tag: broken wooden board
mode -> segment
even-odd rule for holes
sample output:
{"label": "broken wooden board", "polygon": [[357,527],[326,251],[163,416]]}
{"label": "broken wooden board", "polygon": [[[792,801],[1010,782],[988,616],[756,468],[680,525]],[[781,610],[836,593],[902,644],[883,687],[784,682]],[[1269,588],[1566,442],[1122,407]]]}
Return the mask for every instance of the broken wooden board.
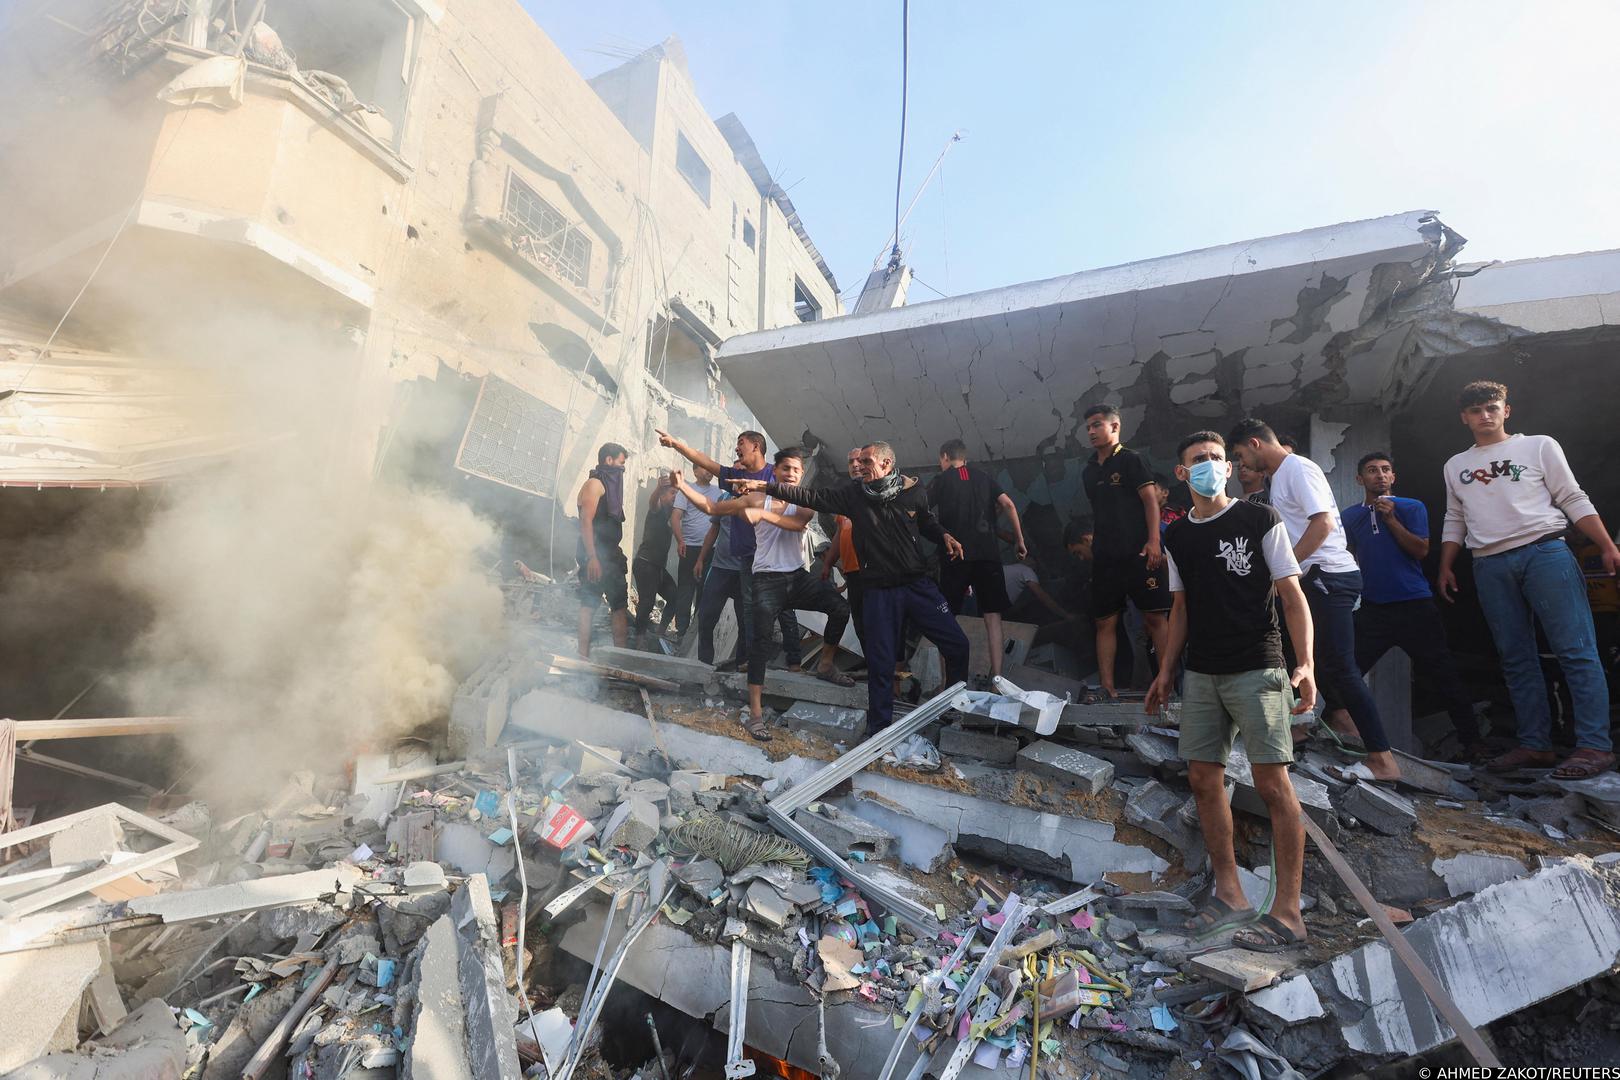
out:
{"label": "broken wooden board", "polygon": [[161,847],[116,861],[106,859],[90,860],[97,863],[92,869],[0,902],[0,919],[7,921],[48,908],[90,890],[94,890],[161,865],[197,848],[201,841],[114,802],[100,806],[11,832],[0,836],[0,852],[31,841],[59,835],[74,827],[108,819],[156,836],[166,842]]}
{"label": "broken wooden board", "polygon": [[165,716],[161,717],[126,717],[37,720],[15,722],[17,744],[22,744],[34,741],[112,736],[170,734],[182,732],[197,723],[193,718]]}

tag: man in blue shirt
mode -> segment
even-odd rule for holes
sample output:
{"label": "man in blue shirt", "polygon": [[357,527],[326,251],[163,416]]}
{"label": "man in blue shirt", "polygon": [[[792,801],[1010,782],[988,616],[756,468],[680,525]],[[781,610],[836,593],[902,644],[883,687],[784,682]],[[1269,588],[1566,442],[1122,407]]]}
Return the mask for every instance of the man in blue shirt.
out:
{"label": "man in blue shirt", "polygon": [[1362,503],[1342,509],[1341,518],[1349,546],[1360,567],[1363,580],[1362,603],[1355,615],[1356,658],[1360,671],[1369,671],[1390,648],[1398,647],[1407,653],[1415,669],[1442,697],[1467,754],[1472,754],[1480,748],[1480,737],[1471,702],[1461,686],[1446,639],[1444,628],[1421,564],[1430,547],[1427,510],[1419,500],[1394,496],[1395,471],[1389,454],[1377,450],[1363,456],[1357,464],[1357,481],[1366,494]]}

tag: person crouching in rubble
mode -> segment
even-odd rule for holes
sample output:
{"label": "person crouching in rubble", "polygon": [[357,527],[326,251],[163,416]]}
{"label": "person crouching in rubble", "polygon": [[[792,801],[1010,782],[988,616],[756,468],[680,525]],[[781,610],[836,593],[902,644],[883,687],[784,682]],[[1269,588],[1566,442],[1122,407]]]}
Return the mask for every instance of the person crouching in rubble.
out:
{"label": "person crouching in rubble", "polygon": [[[1308,712],[1315,704],[1310,611],[1299,583],[1300,569],[1281,518],[1274,509],[1226,496],[1230,467],[1221,435],[1204,430],[1180,441],[1176,475],[1188,483],[1195,503],[1190,513],[1167,528],[1164,543],[1172,601],[1166,658],[1185,656],[1185,693],[1181,712],[1179,751],[1185,761],[1215,879],[1211,896],[1184,928],[1200,938],[1240,925],[1232,944],[1259,951],[1277,951],[1297,944],[1307,937],[1300,910],[1304,834],[1298,800],[1287,770],[1294,758],[1289,715]],[[1242,733],[1256,788],[1269,810],[1275,865],[1275,895],[1269,913],[1260,915],[1245,900],[1237,874],[1233,843],[1233,820],[1225,789],[1225,768],[1236,732]],[[1147,694],[1145,710],[1152,715],[1168,702],[1175,684],[1175,663],[1165,662]],[[1279,595],[1291,636],[1301,651],[1292,676],[1285,670],[1273,598]],[[1290,708],[1295,688],[1300,700]]]}
{"label": "person crouching in rubble", "polygon": [[588,658],[595,611],[598,603],[606,599],[610,610],[614,645],[623,648],[628,640],[628,564],[622,546],[624,520],[624,475],[628,452],[619,444],[608,442],[599,447],[597,466],[591,471],[577,494],[580,528],[580,540],[577,551],[580,605],[578,624],[578,651],[581,658]]}
{"label": "person crouching in rubble", "polygon": [[[773,627],[783,610],[819,611],[827,615],[823,648],[816,677],[843,686],[854,686],[854,680],[835,669],[836,647],[849,621],[850,606],[831,584],[805,569],[802,536],[813,512],[756,494],[750,494],[729,500],[711,499],[688,483],[679,472],[671,472],[669,480],[693,505],[714,516],[739,516],[754,526],[752,639],[749,643],[747,680],[749,700],[744,727],[755,740],[770,741],[771,735],[763,720],[762,696],[766,665],[774,649]],[[803,450],[785,447],[774,456],[774,475],[789,484],[797,484],[804,474]]]}
{"label": "person crouching in rubble", "polygon": [[906,483],[906,478],[896,471],[892,446],[879,441],[863,447],[860,458],[862,481],[813,490],[789,483],[746,480],[732,481],[739,492],[760,492],[815,511],[844,515],[851,520],[854,545],[861,565],[869,696],[867,735],[889,726],[893,718],[894,677],[905,619],[937,646],[944,664],[947,684],[967,680],[969,643],[928,571],[918,540],[919,534],[942,546],[951,559],[963,559],[963,546],[943,530],[929,506],[924,488]]}

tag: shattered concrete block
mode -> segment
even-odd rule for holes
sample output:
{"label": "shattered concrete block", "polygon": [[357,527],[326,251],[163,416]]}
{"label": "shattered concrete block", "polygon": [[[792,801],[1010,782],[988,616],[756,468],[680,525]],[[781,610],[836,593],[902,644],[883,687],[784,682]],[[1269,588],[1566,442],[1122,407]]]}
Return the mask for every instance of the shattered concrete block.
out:
{"label": "shattered concrete block", "polygon": [[479,1077],[519,1077],[522,1071],[518,1061],[514,1029],[517,1019],[517,1000],[507,992],[499,930],[486,879],[481,874],[470,877],[452,899],[451,915],[457,929],[459,986],[465,1010],[467,1048],[473,1074]]}
{"label": "shattered concrete block", "polygon": [[447,742],[449,752],[458,759],[471,756],[494,746],[507,722],[510,709],[510,679],[507,671],[509,660],[503,656],[487,662],[475,671],[457,690],[452,699]]}
{"label": "shattered concrete block", "polygon": [[1283,954],[1268,954],[1240,948],[1232,948],[1202,954],[1191,959],[1190,966],[1197,973],[1230,988],[1245,992],[1261,989],[1276,983],[1281,975],[1297,965],[1297,959]]}
{"label": "shattered concrete block", "polygon": [[694,770],[676,770],[670,773],[670,784],[689,783],[695,792],[725,789],[727,777],[722,773]]}
{"label": "shattered concrete block", "polygon": [[1047,741],[1041,741],[1026,747],[1018,753],[1016,760],[1019,766],[1034,774],[1046,777],[1093,794],[1098,793],[1110,783],[1113,777],[1113,765],[1086,753]]}
{"label": "shattered concrete block", "polygon": [[1340,801],[1340,807],[1368,826],[1386,835],[1396,836],[1405,834],[1415,827],[1417,819],[1415,808],[1411,801],[1391,790],[1361,781],[1345,792]]}
{"label": "shattered concrete block", "polygon": [[896,838],[890,852],[897,850],[900,860],[905,864],[929,873],[939,870],[953,855],[949,833],[936,824],[915,813],[908,807],[902,806],[872,792],[856,792],[851,812],[888,831]]}
{"label": "shattered concrete block", "polygon": [[882,859],[887,857],[895,838],[889,831],[852,813],[842,811],[830,804],[822,803],[815,812],[807,809],[796,815],[795,822],[841,856],[858,851],[873,859]]}
{"label": "shattered concrete block", "polygon": [[[1472,1024],[1479,1027],[1610,971],[1620,959],[1620,907],[1612,899],[1620,879],[1614,869],[1578,857],[1553,861],[1534,875],[1485,888],[1473,897],[1415,921],[1403,934]],[[1301,978],[1310,978],[1350,1050],[1380,1057],[1412,1057],[1455,1037],[1381,939],[1338,957]]]}
{"label": "shattered concrete block", "polygon": [[1189,826],[1182,818],[1180,812],[1188,797],[1172,790],[1157,781],[1150,780],[1131,794],[1125,805],[1125,821],[1167,842],[1187,856],[1201,855],[1204,849],[1201,834],[1196,826]]}
{"label": "shattered concrete block", "polygon": [[465,822],[445,822],[439,832],[436,846],[437,860],[452,867],[463,875],[472,875],[486,872],[498,848],[476,827]]}
{"label": "shattered concrete block", "polygon": [[1455,897],[1478,892],[1488,887],[1524,876],[1527,872],[1523,864],[1513,857],[1479,852],[1473,852],[1433,861],[1432,868],[1445,882],[1450,896]]}
{"label": "shattered concrete block", "polygon": [[118,819],[111,812],[94,815],[53,835],[49,839],[50,864],[54,867],[67,866],[83,862],[100,863],[119,851],[123,838],[123,828]]}
{"label": "shattered concrete block", "polygon": [[668,798],[670,787],[667,783],[656,779],[649,778],[636,781],[630,784],[627,790],[631,793],[642,797],[653,803],[663,802]]}
{"label": "shattered concrete block", "polygon": [[1185,763],[1180,759],[1176,740],[1150,732],[1133,732],[1125,736],[1126,745],[1150,768],[1157,772],[1170,771],[1184,771]]}
{"label": "shattered concrete block", "polygon": [[1300,1023],[1325,1016],[1326,1012],[1314,986],[1305,978],[1299,977],[1250,993],[1246,999],[1248,1005],[1261,1010],[1272,1018],[1285,1024]]}
{"label": "shattered concrete block", "polygon": [[187,1067],[187,1041],[174,1013],[162,999],[153,998],[143,1003],[104,1037],[88,1040],[76,1052],[45,1055],[6,1075],[8,1080],[108,1080],[181,1076]]}
{"label": "shattered concrete block", "polygon": [[947,756],[972,758],[992,764],[1003,765],[1012,765],[1018,755],[1019,741],[1010,735],[999,735],[984,731],[970,730],[958,724],[944,727],[939,734],[938,750]]}
{"label": "shattered concrete block", "polygon": [[465,1020],[460,988],[458,942],[452,917],[447,914],[435,921],[427,931],[419,957],[414,1016],[401,1077],[407,1080],[471,1080],[472,1072],[466,1049]]}
{"label": "shattered concrete block", "polygon": [[806,701],[799,701],[780,715],[790,730],[821,735],[836,741],[860,740],[864,734],[866,719],[864,710]]}
{"label": "shattered concrete block", "polygon": [[102,969],[101,944],[96,941],[86,941],[0,955],[0,1049],[0,1073],[8,1072],[48,1052],[73,1049],[78,1043],[77,1024],[82,996]]}
{"label": "shattered concrete block", "polygon": [[610,821],[610,828],[604,830],[607,847],[623,847],[638,852],[645,851],[659,835],[661,817],[655,805],[642,797],[632,794],[622,803]]}
{"label": "shattered concrete block", "polygon": [[[1330,839],[1339,837],[1341,825],[1326,785],[1295,770],[1289,776],[1303,811],[1312,818]],[[1232,808],[1263,818],[1269,816],[1269,812],[1257,789],[1253,786],[1252,767],[1240,739],[1234,746],[1226,768],[1227,783],[1233,786],[1231,801]]]}

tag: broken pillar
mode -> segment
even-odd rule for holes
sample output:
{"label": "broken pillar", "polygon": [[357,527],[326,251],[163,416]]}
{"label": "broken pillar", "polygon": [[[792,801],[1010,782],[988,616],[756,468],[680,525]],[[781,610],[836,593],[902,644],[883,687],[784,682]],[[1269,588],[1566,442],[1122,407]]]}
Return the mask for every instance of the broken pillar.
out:
{"label": "broken pillar", "polygon": [[1110,783],[1113,777],[1112,764],[1078,750],[1047,741],[1040,741],[1026,747],[1017,754],[1016,760],[1019,766],[1033,774],[1054,780],[1092,794],[1098,793]]}
{"label": "broken pillar", "polygon": [[473,1076],[515,1078],[523,1073],[517,1057],[514,1029],[518,1019],[515,998],[507,992],[499,928],[490,896],[488,880],[482,874],[468,878],[452,900],[451,912],[458,938],[458,980],[465,1011],[465,1032]]}

